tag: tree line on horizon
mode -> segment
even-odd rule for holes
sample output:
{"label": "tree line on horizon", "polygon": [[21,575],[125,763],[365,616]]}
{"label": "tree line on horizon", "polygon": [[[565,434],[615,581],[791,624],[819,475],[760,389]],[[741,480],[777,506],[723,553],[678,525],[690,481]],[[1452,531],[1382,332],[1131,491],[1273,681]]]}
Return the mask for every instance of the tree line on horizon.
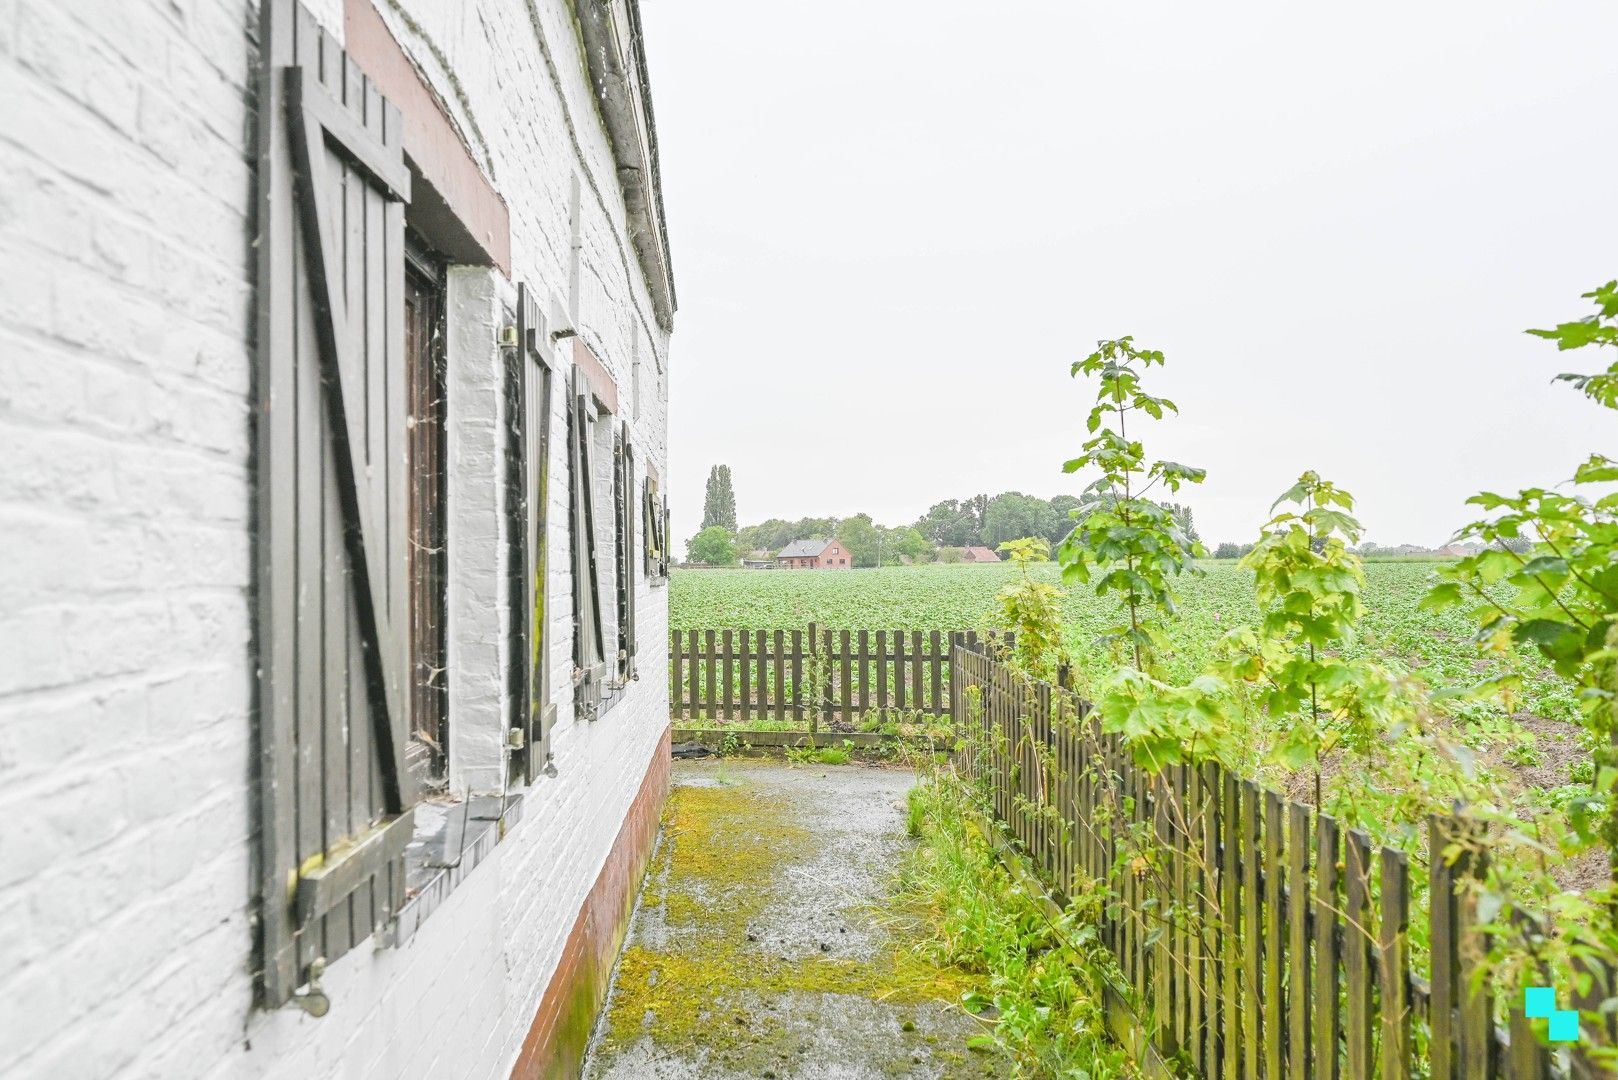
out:
{"label": "tree line on horizon", "polygon": [[[701,530],[687,545],[688,560],[709,565],[730,565],[750,556],[772,557],[789,544],[798,540],[839,541],[849,549],[853,566],[870,567],[898,562],[902,556],[912,562],[955,561],[964,548],[981,546],[996,549],[1005,542],[1026,537],[1044,537],[1054,548],[1072,529],[1071,511],[1081,506],[1080,498],[1064,494],[1046,499],[1011,490],[995,495],[981,494],[938,502],[912,523],[893,526],[880,525],[866,512],[846,517],[805,517],[794,520],[774,518],[738,528],[730,468],[717,464],[709,471]],[[1197,539],[1190,507],[1177,504],[1165,504],[1190,539]]]}
{"label": "tree line on horizon", "polygon": [[[775,518],[738,528],[731,472],[727,465],[715,465],[709,472],[701,531],[688,543],[687,559],[700,564],[727,566],[749,557],[769,558],[795,540],[840,541],[849,549],[854,567],[889,565],[905,559],[914,563],[958,561],[964,548],[980,546],[997,549],[1001,543],[1025,537],[1044,537],[1054,549],[1072,529],[1071,511],[1081,506],[1080,498],[1064,494],[1045,499],[1015,491],[938,501],[913,523],[885,527],[863,512],[849,517],[805,517],[794,520]],[[1355,549],[1363,556],[1416,557],[1435,554],[1435,549],[1413,544],[1382,546],[1367,542]],[[1190,506],[1177,503],[1162,503],[1189,542],[1200,543]],[[1213,559],[1238,559],[1252,550],[1254,544],[1226,542],[1208,546]]]}

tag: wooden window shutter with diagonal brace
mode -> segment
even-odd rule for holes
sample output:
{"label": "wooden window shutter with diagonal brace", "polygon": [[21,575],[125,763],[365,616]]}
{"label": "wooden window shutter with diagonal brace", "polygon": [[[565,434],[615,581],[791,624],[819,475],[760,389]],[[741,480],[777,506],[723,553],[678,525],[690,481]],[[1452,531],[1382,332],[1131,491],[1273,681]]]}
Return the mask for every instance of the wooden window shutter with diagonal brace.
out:
{"label": "wooden window shutter with diagonal brace", "polygon": [[570,525],[574,613],[574,684],[576,716],[581,719],[595,719],[599,714],[607,671],[605,662],[595,519],[591,433],[593,406],[588,380],[575,368],[569,395],[569,463],[571,498]]}
{"label": "wooden window shutter with diagonal brace", "polygon": [[410,726],[407,427],[404,369],[404,217],[411,181],[403,159],[401,117],[307,10],[292,0],[265,0],[261,10],[258,186],[255,509],[259,891],[261,999],[268,1007],[282,1004],[310,977],[317,959],[334,959],[389,923],[406,898],[402,853],[411,836],[415,793],[402,760]]}
{"label": "wooden window shutter with diagonal brace", "polygon": [[648,475],[643,491],[644,571],[648,580],[666,578],[668,574],[668,557],[666,535],[666,511],[655,477]]}

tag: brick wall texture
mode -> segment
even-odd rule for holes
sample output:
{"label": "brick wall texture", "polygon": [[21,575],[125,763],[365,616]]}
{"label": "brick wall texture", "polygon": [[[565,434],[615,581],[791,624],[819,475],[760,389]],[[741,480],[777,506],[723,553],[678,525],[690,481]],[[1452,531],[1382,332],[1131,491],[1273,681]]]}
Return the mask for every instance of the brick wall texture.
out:
{"label": "brick wall texture", "polygon": [[[562,705],[553,744],[558,775],[530,789],[523,819],[402,948],[356,948],[328,970],[329,1016],[253,1009],[253,889],[250,390],[252,385],[254,116],[258,9],[250,0],[0,0],[0,315],[0,744],[0,1074],[9,1078],[504,1077],[512,1074],[583,911],[612,908],[598,894],[650,839],[643,803],[667,743],[666,591],[639,580],[640,679],[600,721],[575,724],[569,696],[571,585],[566,556],[550,558],[552,684]],[[599,120],[567,0],[346,0],[375,5],[511,211],[513,278],[537,287],[550,311],[568,311],[572,257],[571,186],[580,185],[577,329],[621,388],[641,383],[637,409],[624,394],[640,465],[666,477],[667,334],[656,323],[630,240],[609,142]],[[550,551],[567,552],[565,428],[559,392],[553,415]],[[471,605],[451,634],[497,643],[505,625],[503,586],[492,605]],[[468,670],[488,699],[458,702],[456,719],[499,724],[503,681]],[[318,0],[309,7],[341,38],[345,0]],[[484,666],[504,663],[498,648],[467,653]],[[515,286],[496,275],[495,300],[513,300]]]}

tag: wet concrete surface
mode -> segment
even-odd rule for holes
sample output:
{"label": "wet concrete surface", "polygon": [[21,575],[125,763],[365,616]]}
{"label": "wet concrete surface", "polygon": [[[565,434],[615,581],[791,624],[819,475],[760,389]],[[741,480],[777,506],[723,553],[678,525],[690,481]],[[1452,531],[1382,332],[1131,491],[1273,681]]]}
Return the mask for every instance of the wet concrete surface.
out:
{"label": "wet concrete surface", "polygon": [[905,798],[916,777],[907,770],[730,760],[677,762],[662,834],[583,1073],[589,1080],[791,1078],[934,1080],[1002,1075],[1002,1060],[967,1049],[966,1040],[985,1029],[956,1003],[973,982],[966,972],[934,965],[919,944],[914,917],[894,916],[895,875],[912,841],[905,835]]}

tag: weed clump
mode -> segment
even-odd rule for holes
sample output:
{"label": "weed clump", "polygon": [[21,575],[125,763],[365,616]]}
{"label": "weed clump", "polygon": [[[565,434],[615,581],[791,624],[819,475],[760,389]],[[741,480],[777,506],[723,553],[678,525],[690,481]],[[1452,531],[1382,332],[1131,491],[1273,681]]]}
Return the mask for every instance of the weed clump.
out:
{"label": "weed clump", "polygon": [[940,769],[910,792],[906,826],[921,840],[901,871],[900,904],[910,912],[927,961],[972,972],[980,987],[962,998],[968,1009],[993,1020],[987,1033],[970,1041],[975,1050],[997,1050],[1010,1058],[1020,1076],[1086,1077],[1092,1080],[1139,1075],[1124,1053],[1106,1034],[1102,989],[1107,957],[1095,930],[1103,907],[1100,894],[1074,896],[1060,917],[1053,920],[1000,863],[988,841],[968,823],[976,814],[970,790],[952,772]]}

